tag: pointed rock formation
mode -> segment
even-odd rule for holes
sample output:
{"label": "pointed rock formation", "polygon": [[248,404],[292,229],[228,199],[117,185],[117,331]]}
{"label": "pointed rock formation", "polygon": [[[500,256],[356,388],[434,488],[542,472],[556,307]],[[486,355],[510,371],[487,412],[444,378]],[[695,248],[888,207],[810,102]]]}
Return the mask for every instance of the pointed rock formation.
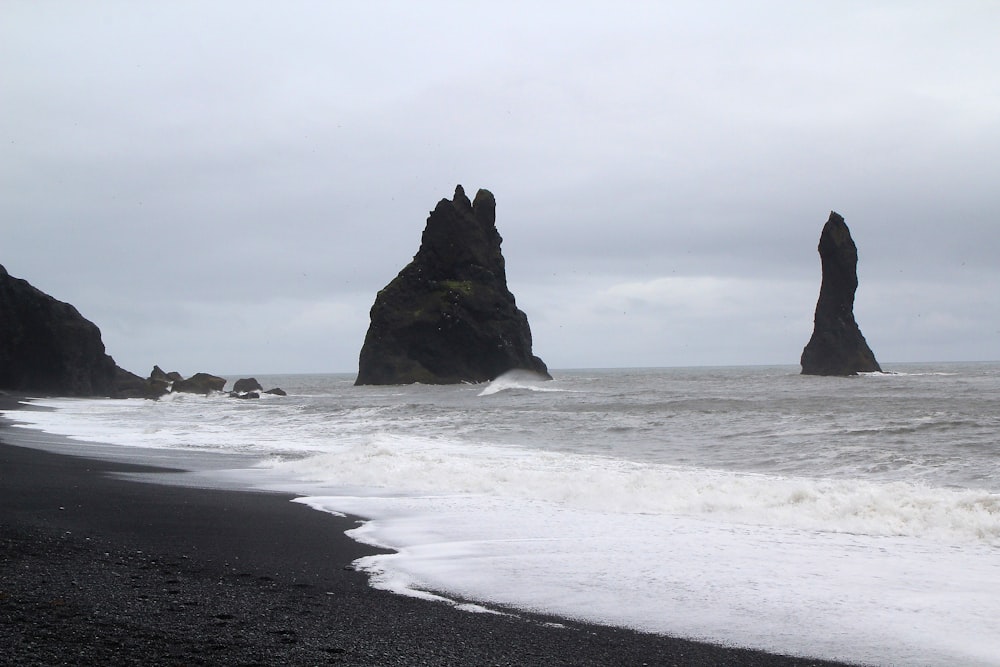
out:
{"label": "pointed rock formation", "polygon": [[371,322],[360,354],[357,384],[440,384],[489,381],[511,369],[528,369],[549,378],[545,363],[532,354],[531,334],[526,314],[518,309],[506,283],[505,264],[500,248],[502,240],[495,226],[495,198],[489,191],[480,189],[471,203],[460,184],[452,200],[441,199],[427,220],[420,247],[413,259],[378,295],[370,312]]}
{"label": "pointed rock formation", "polygon": [[818,247],[822,265],[822,282],[814,319],[814,331],[801,356],[802,374],[819,375],[852,375],[862,372],[882,372],[880,367],[854,319],[853,309],[858,280],[856,271],[858,259],[857,249],[843,217],[833,211],[823,229]]}
{"label": "pointed rock formation", "polygon": [[10,276],[4,267],[0,265],[0,388],[14,391],[73,396],[142,396],[145,390],[145,381],[118,367],[112,358],[107,354],[98,327],[81,315],[72,305],[57,300],[34,287],[24,280]]}

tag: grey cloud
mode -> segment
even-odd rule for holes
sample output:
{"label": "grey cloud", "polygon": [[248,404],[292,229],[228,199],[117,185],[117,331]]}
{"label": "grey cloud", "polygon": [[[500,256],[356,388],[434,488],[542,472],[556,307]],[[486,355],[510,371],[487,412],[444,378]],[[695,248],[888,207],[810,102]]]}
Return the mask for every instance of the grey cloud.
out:
{"label": "grey cloud", "polygon": [[[511,287],[533,323],[537,352],[553,366],[795,362],[808,333],[819,280],[816,240],[831,208],[845,215],[861,251],[858,321],[880,359],[997,358],[997,299],[981,286],[998,282],[993,256],[1000,241],[992,216],[1000,201],[993,182],[1000,153],[997,11],[984,5],[846,3],[834,8],[798,3],[648,3],[617,11],[604,4],[453,5],[445,3],[213,3],[159,5],[10,3],[0,33],[7,103],[0,119],[0,218],[5,229],[2,261],[10,271],[75,304],[102,327],[111,353],[137,371],[168,356],[223,371],[354,370],[372,298],[415,253],[427,212],[457,184],[494,191]],[[673,290],[676,298],[629,299],[628,288]],[[256,327],[263,335],[233,338],[235,325]]]}

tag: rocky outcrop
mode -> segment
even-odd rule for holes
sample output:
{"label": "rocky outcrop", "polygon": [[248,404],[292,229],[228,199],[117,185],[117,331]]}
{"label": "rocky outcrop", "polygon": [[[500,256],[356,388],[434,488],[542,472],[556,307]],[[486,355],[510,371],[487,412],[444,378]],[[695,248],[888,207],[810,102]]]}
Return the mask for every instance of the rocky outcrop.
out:
{"label": "rocky outcrop", "polygon": [[256,378],[241,378],[234,383],[233,392],[242,393],[264,390]]}
{"label": "rocky outcrop", "polygon": [[[207,395],[224,391],[227,379],[208,373],[198,373],[186,379],[178,372],[165,373],[157,364],[153,369],[145,382],[145,398],[158,398],[169,393],[187,393]],[[262,386],[255,378],[243,378],[235,381],[233,390],[228,393],[229,397],[244,399],[259,399]],[[263,393],[282,396],[288,395],[281,388],[274,388]]]}
{"label": "rocky outcrop", "polygon": [[371,321],[359,358],[358,385],[423,383],[436,384],[489,381],[511,369],[527,369],[549,378],[544,362],[532,354],[531,333],[526,315],[516,307],[515,299],[507,287],[504,258],[501,253],[501,238],[495,226],[495,198],[488,190],[479,190],[472,203],[459,184],[452,200],[442,199],[428,217],[419,250],[412,260],[377,296],[370,313]]}
{"label": "rocky outcrop", "polygon": [[260,398],[261,393],[279,396],[287,396],[287,392],[280,388],[276,387],[264,391],[262,386],[256,378],[243,378],[236,381],[229,395],[236,398]]}
{"label": "rocky outcrop", "polygon": [[10,276],[4,267],[0,265],[0,388],[13,391],[73,396],[141,396],[145,382],[139,377],[120,368],[106,352],[98,327],[80,314],[72,305],[57,300],[34,287],[24,280]]}
{"label": "rocky outcrop", "polygon": [[168,373],[163,371],[157,364],[152,370],[148,379],[151,381],[160,381],[170,383],[183,379],[182,375],[178,372],[174,371]]}
{"label": "rocky outcrop", "polygon": [[264,390],[258,379],[252,378],[241,378],[235,382],[232,390],[229,394],[232,398],[247,399],[260,399],[260,392]]}
{"label": "rocky outcrop", "polygon": [[814,331],[801,356],[802,373],[814,375],[851,375],[863,372],[882,372],[855,320],[853,310],[856,290],[858,286],[857,269],[858,256],[856,246],[843,217],[832,211],[822,231],[818,248],[822,265],[822,282],[814,319]]}
{"label": "rocky outcrop", "polygon": [[[167,373],[155,365],[148,378],[144,379],[121,368],[107,355],[98,327],[83,317],[72,305],[59,301],[30,285],[27,281],[10,276],[0,264],[0,390],[63,396],[107,396],[119,398],[157,398],[172,391],[205,394],[222,391],[227,380],[207,373],[199,373],[185,380],[178,372]],[[267,393],[282,392],[277,388]],[[251,379],[259,391],[260,385]]]}
{"label": "rocky outcrop", "polygon": [[227,381],[226,379],[207,373],[200,372],[186,379],[177,380],[172,383],[171,388],[171,393],[193,393],[206,395],[215,392],[222,392]]}

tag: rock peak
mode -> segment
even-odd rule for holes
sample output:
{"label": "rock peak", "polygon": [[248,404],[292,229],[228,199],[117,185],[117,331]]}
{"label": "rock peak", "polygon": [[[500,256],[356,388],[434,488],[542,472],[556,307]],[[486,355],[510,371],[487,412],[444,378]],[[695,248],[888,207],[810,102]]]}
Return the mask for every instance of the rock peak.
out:
{"label": "rock peak", "polygon": [[822,267],[822,281],[814,318],[814,331],[801,356],[802,373],[816,375],[852,375],[861,372],[880,372],[881,369],[858,326],[853,313],[855,294],[858,286],[857,269],[858,257],[857,248],[843,217],[832,210],[822,231],[818,246]]}
{"label": "rock peak", "polygon": [[545,363],[531,353],[531,334],[526,315],[518,308],[507,286],[501,238],[495,226],[495,198],[488,190],[480,189],[471,204],[459,184],[452,200],[442,199],[428,217],[418,252],[410,263],[378,294],[370,312],[371,322],[359,358],[358,384],[405,384],[417,382],[431,384],[489,381],[512,369],[527,369],[548,377]]}
{"label": "rock peak", "polygon": [[491,227],[495,226],[495,214],[496,204],[494,196],[489,190],[483,189],[479,189],[472,205],[474,215],[481,224]]}
{"label": "rock peak", "polygon": [[455,207],[463,211],[472,211],[472,204],[465,193],[464,189],[460,183],[456,187],[452,202]]}

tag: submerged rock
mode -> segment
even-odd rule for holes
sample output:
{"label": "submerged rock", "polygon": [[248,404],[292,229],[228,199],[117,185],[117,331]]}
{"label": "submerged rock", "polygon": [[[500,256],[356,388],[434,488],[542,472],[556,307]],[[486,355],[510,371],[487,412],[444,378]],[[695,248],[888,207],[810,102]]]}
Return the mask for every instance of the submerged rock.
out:
{"label": "submerged rock", "polygon": [[832,211],[822,231],[818,248],[822,265],[822,282],[814,319],[814,331],[801,356],[802,373],[814,375],[852,375],[861,372],[882,372],[880,367],[854,319],[853,309],[858,280],[856,271],[858,259],[857,249],[843,217]]}
{"label": "submerged rock", "polygon": [[510,369],[527,369],[549,377],[545,364],[532,353],[532,339],[526,314],[518,309],[506,282],[505,263],[500,248],[502,240],[495,226],[495,198],[488,190],[479,190],[472,203],[459,184],[452,200],[442,199],[428,217],[418,254],[377,296],[370,313],[371,321],[359,358],[358,385],[406,384],[411,383],[441,384],[490,381]]}
{"label": "submerged rock", "polygon": [[239,392],[233,391],[229,393],[230,397],[241,399],[259,399],[261,394],[255,391],[243,392]]}
{"label": "submerged rock", "polygon": [[72,305],[57,300],[34,287],[24,280],[10,276],[4,267],[0,264],[0,388],[16,391],[75,396],[144,396],[145,380],[118,367],[112,357],[106,353],[99,328],[80,314]]}

